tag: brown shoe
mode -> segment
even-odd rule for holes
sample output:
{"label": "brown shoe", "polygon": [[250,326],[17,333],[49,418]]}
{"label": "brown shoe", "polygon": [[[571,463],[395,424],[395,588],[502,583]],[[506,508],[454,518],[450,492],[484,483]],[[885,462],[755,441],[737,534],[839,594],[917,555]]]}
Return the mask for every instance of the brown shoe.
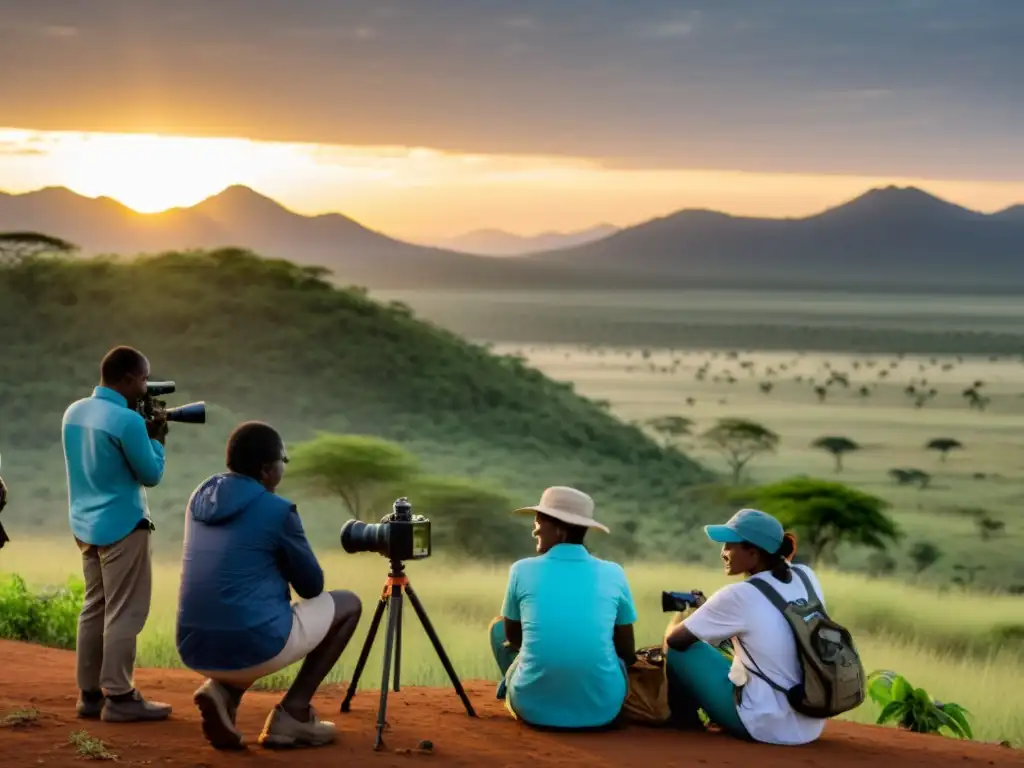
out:
{"label": "brown shoe", "polygon": [[259,744],[265,748],[283,748],[323,746],[331,743],[335,740],[337,732],[333,722],[320,721],[313,706],[309,710],[309,720],[305,722],[298,721],[278,705],[270,713],[258,740]]}
{"label": "brown shoe", "polygon": [[172,707],[166,703],[146,701],[137,690],[133,690],[131,699],[124,701],[114,701],[108,697],[103,707],[101,719],[106,722],[117,722],[121,723],[132,722],[157,721],[167,719],[171,713]]}
{"label": "brown shoe", "polygon": [[224,750],[245,749],[244,740],[236,726],[237,704],[226,688],[218,682],[209,679],[195,691],[193,700],[201,715],[203,734],[214,748]]}

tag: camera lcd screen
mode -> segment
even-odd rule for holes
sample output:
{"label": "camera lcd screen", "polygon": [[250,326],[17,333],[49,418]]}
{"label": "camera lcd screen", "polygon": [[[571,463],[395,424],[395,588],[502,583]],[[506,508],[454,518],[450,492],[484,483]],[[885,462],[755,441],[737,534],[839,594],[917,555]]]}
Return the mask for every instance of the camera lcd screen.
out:
{"label": "camera lcd screen", "polygon": [[413,557],[426,557],[430,555],[430,536],[429,523],[418,523],[413,526],[412,547]]}

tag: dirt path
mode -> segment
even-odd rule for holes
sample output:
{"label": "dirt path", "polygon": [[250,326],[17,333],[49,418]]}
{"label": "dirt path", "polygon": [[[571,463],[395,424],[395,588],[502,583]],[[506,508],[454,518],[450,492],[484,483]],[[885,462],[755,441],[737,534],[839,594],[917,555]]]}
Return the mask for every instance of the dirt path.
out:
{"label": "dirt path", "polygon": [[[207,768],[300,765],[317,768],[362,764],[374,766],[474,766],[482,768],[540,768],[557,764],[574,768],[616,766],[667,768],[674,766],[756,766],[760,768],[840,768],[898,766],[1024,766],[1024,752],[988,745],[964,743],[945,738],[905,734],[889,729],[830,722],[822,740],[808,747],[784,748],[739,743],[723,735],[668,732],[639,728],[599,735],[537,733],[512,722],[494,696],[493,683],[471,682],[466,688],[480,717],[469,719],[452,689],[409,688],[389,695],[389,729],[385,732],[386,750],[372,751],[378,696],[370,690],[356,695],[350,714],[337,713],[343,689],[325,690],[316,703],[323,717],[339,724],[340,740],[330,747],[291,753],[267,752],[254,745],[244,753],[219,753],[208,746],[201,734],[191,694],[200,681],[196,675],[176,670],[140,670],[137,676],[140,689],[150,697],[171,703],[176,708],[171,720],[160,724],[122,725],[78,721],[75,716],[74,659],[71,653],[0,641],[0,718],[19,708],[33,708],[41,712],[35,721],[21,727],[0,727],[0,764],[6,768],[78,766],[88,765],[69,743],[69,734],[83,728],[104,742],[120,763],[141,766]],[[245,698],[239,714],[240,727],[253,744],[265,717],[278,696],[254,692]],[[421,739],[430,739],[435,746],[432,755],[413,752]]]}

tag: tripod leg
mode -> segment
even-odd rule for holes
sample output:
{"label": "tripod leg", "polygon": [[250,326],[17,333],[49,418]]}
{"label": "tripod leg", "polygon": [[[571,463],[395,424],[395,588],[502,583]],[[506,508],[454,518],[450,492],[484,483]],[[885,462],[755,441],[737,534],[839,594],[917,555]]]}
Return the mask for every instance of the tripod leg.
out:
{"label": "tripod leg", "polygon": [[400,593],[393,593],[388,612],[388,622],[386,633],[379,706],[376,739],[374,749],[379,750],[382,744],[382,735],[386,722],[386,714],[388,690],[390,681],[391,664],[400,608],[396,609],[396,604],[400,605],[401,598]]}
{"label": "tripod leg", "polygon": [[351,679],[348,690],[340,708],[340,712],[348,712],[350,708],[350,702],[355,694],[359,679],[363,671],[373,644],[376,634],[383,616],[384,610],[388,603],[388,597],[385,593],[379,601],[374,614],[363,646]]}
{"label": "tripod leg", "polygon": [[402,641],[403,609],[402,590],[401,586],[396,586],[392,599],[392,606],[397,614],[395,640],[393,684],[393,691],[398,692],[400,689],[400,676]]}
{"label": "tripod leg", "polygon": [[468,697],[428,617],[422,604],[410,585],[406,584],[405,591],[446,671],[469,716],[476,718],[476,714]]}

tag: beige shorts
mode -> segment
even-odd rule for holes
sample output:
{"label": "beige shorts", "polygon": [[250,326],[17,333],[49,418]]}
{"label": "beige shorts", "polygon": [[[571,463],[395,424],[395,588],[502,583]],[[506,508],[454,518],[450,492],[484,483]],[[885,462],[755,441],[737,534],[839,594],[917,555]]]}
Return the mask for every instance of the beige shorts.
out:
{"label": "beige shorts", "polygon": [[313,599],[296,601],[292,606],[292,627],[284,648],[274,657],[258,665],[241,670],[215,671],[194,670],[205,677],[240,687],[247,687],[262,677],[275,673],[303,659],[323,641],[333,624],[335,615],[335,603],[329,592],[324,592]]}

